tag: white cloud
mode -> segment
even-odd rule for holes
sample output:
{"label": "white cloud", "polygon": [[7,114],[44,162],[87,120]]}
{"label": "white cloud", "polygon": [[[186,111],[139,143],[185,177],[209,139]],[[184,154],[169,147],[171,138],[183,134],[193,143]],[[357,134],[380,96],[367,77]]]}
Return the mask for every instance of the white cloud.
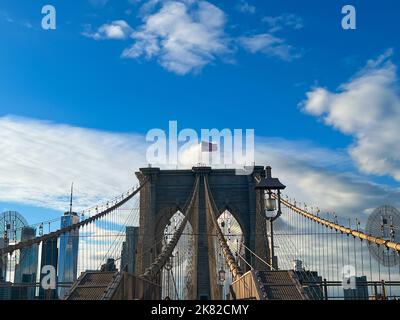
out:
{"label": "white cloud", "polygon": [[[335,211],[342,215],[356,216],[363,217],[363,213],[386,201],[397,201],[395,197],[400,195],[400,191],[387,190],[385,186],[368,182],[363,178],[351,173],[353,169],[352,162],[345,150],[341,151],[325,149],[304,141],[288,141],[284,139],[272,138],[257,138],[256,145],[255,159],[257,164],[273,166],[273,176],[278,176],[287,187],[284,193],[294,197],[299,201],[305,202],[309,205],[320,206],[322,210]],[[184,161],[181,162],[181,166],[188,169],[199,163],[205,163],[202,157],[201,145],[193,145],[182,154]],[[218,168],[224,168],[224,165],[212,166]]]}
{"label": "white cloud", "polygon": [[268,16],[263,18],[263,21],[267,23],[270,27],[269,32],[276,32],[281,30],[285,28],[291,28],[297,30],[304,28],[303,27],[303,22],[302,18],[294,14],[290,14],[286,13],[279,16]]}
{"label": "white cloud", "polygon": [[104,24],[98,28],[97,32],[91,32],[91,26],[87,26],[87,30],[83,32],[83,35],[90,37],[96,40],[111,39],[119,40],[128,38],[131,34],[133,30],[126,21],[122,20],[117,20],[108,24]]}
{"label": "white cloud", "polygon": [[239,44],[251,53],[263,53],[267,55],[279,58],[286,61],[290,61],[301,56],[300,52],[299,52],[294,48],[290,45],[283,39],[267,33],[262,33],[264,34],[259,34],[247,36],[239,37]]}
{"label": "white cloud", "polygon": [[[82,209],[107,200],[137,184],[137,180],[133,172],[146,165],[144,157],[147,145],[142,135],[111,133],[35,120],[11,117],[2,117],[0,123],[0,201],[14,202],[60,210],[65,210],[68,206],[68,193],[70,184],[73,180],[76,187],[75,207]],[[309,204],[318,205],[321,209],[334,210],[339,214],[360,215],[384,203],[399,205],[400,190],[384,185],[375,184],[367,181],[364,177],[354,174],[351,160],[345,152],[320,148],[309,143],[276,139],[257,138],[256,143],[256,164],[273,165],[273,176],[278,176],[287,187],[285,193]],[[195,157],[198,150],[193,149],[187,155],[188,159],[184,164],[185,168],[196,165],[199,160]],[[124,215],[119,222],[124,222]]]}
{"label": "white cloud", "polygon": [[[108,260],[107,258],[119,259],[122,249],[122,242],[125,241],[125,226],[121,225],[116,226],[106,225],[105,223],[97,221],[97,222],[91,224],[83,227],[79,230],[80,239],[79,239],[78,262],[78,274],[87,270],[97,269]],[[115,262],[119,266],[120,259]]]}
{"label": "white cloud", "polygon": [[240,0],[238,4],[236,6],[236,10],[241,11],[239,12],[254,14],[256,12],[256,8],[255,6],[250,4],[246,1],[244,0]]}
{"label": "white cloud", "polygon": [[182,75],[202,69],[203,67],[228,51],[224,30],[226,18],[224,12],[217,7],[208,2],[204,1],[197,2],[187,1],[182,2],[176,1],[170,1],[164,3],[159,11],[145,16],[143,24],[131,35],[135,42],[132,46],[124,51],[122,56],[128,58],[138,58],[143,56],[148,59],[156,59],[165,69]]}
{"label": "white cloud", "polygon": [[377,59],[369,61],[367,65],[351,79],[340,86],[337,92],[332,92],[324,88],[316,88],[307,93],[307,99],[302,104],[304,111],[322,119],[327,124],[345,134],[353,136],[354,144],[349,147],[349,153],[361,171],[371,174],[391,176],[400,181],[400,155],[398,151],[400,144],[399,126],[400,122],[400,89],[396,66],[389,59],[393,50],[389,50]]}
{"label": "white cloud", "polygon": [[75,206],[81,208],[85,208],[124,192],[137,183],[133,172],[140,166],[145,164],[143,138],[138,135],[130,135],[116,134],[28,119],[9,117],[2,117],[0,123],[0,200],[22,203],[62,210],[66,210],[68,201],[67,197],[69,185],[74,182],[76,193]]}
{"label": "white cloud", "polygon": [[[227,16],[224,11],[207,1],[201,0],[148,0],[143,2],[134,0],[133,3],[140,3],[138,15],[142,20],[141,24],[132,28],[123,20],[118,20],[108,24],[103,24],[97,31],[92,31],[92,25],[86,25],[83,35],[97,40],[104,39],[122,39],[131,38],[134,42],[131,46],[123,50],[121,57],[124,58],[154,60],[167,70],[180,75],[199,72],[206,66],[213,63],[219,59],[226,63],[235,63],[233,55],[237,50],[238,44],[252,54],[261,53],[287,61],[299,58],[302,54],[299,50],[288,44],[285,39],[276,36],[271,33],[284,27],[291,27],[297,29],[302,28],[301,19],[294,15],[289,14],[278,17],[267,17],[263,20],[274,26],[269,33],[255,34],[240,37],[231,35],[226,32]],[[236,9],[243,12],[254,13],[256,8],[244,0],[241,0]],[[126,14],[132,14],[129,9]]]}
{"label": "white cloud", "polygon": [[261,139],[256,145],[256,162],[273,166],[272,175],[278,177],[288,188],[283,192],[300,202],[306,202],[308,206],[319,206],[320,210],[334,211],[340,216],[358,217],[365,221],[366,214],[376,207],[387,203],[396,206],[400,206],[400,189],[370,182],[364,177],[352,173],[351,166],[351,161],[346,154],[337,151],[320,148],[307,143],[272,139]]}

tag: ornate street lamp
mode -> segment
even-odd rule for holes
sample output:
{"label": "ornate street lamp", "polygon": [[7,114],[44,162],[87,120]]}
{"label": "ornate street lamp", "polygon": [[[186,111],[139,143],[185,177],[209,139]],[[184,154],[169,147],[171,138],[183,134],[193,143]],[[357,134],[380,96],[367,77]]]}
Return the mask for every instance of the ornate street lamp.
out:
{"label": "ornate street lamp", "polygon": [[218,273],[219,277],[219,281],[221,285],[222,284],[225,282],[226,278],[226,273],[223,267],[222,266]]}
{"label": "ornate street lamp", "polygon": [[173,266],[172,267],[172,263],[170,259],[168,259],[164,266],[165,270],[169,271],[172,270]]}
{"label": "ornate street lamp", "polygon": [[[270,246],[270,263],[272,267],[277,268],[274,256],[273,226],[273,222],[282,214],[281,209],[281,191],[287,187],[281,183],[278,178],[272,178],[271,173],[271,166],[266,166],[265,170],[266,174],[266,178],[261,178],[255,187],[256,190],[260,190],[264,195],[263,199],[260,199],[261,203],[264,200],[265,207],[261,213],[264,218],[269,222],[270,235],[271,239]],[[275,193],[275,197],[273,197],[273,193]]]}
{"label": "ornate street lamp", "polygon": [[[278,178],[272,178],[271,173],[271,167],[267,166],[265,170],[266,172],[266,177],[260,180],[255,187],[255,189],[264,192],[265,198],[265,206],[264,217],[269,220],[273,221],[277,219],[281,214],[281,191],[287,187],[281,183]],[[272,197],[273,192],[276,192],[276,196],[277,200]]]}
{"label": "ornate street lamp", "polygon": [[224,298],[224,285],[226,278],[226,273],[222,265],[221,264],[221,268],[218,272],[218,283],[220,294],[220,299],[223,300]]}

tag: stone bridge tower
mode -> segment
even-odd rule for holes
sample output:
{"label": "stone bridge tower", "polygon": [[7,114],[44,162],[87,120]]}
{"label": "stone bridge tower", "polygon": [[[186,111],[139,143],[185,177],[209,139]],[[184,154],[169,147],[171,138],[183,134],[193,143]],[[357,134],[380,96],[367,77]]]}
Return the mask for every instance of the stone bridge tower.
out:
{"label": "stone bridge tower", "polygon": [[[266,176],[263,167],[256,166],[252,175],[236,175],[234,169],[212,169],[208,167],[194,167],[190,170],[160,170],[160,168],[142,168],[136,174],[141,183],[148,179],[147,183],[140,193],[140,225],[136,264],[136,273],[140,274],[149,266],[162,249],[159,244],[164,230],[170,219],[178,210],[182,212],[186,201],[191,193],[197,175],[207,175],[211,191],[220,214],[227,210],[232,214],[239,223],[243,233],[245,245],[258,255],[268,260],[269,253],[265,219],[260,215],[260,192],[254,189],[256,183],[254,176]],[[203,180],[200,179],[199,195],[194,208],[195,212],[190,221],[197,238],[195,242],[196,262],[196,267],[192,293],[190,299],[211,299],[216,297],[219,289],[216,281],[215,266],[215,260],[209,258],[214,255],[209,254],[210,244],[207,237],[205,192]],[[266,267],[259,261],[252,259],[255,269],[262,270]],[[248,250],[246,260],[251,261]]]}

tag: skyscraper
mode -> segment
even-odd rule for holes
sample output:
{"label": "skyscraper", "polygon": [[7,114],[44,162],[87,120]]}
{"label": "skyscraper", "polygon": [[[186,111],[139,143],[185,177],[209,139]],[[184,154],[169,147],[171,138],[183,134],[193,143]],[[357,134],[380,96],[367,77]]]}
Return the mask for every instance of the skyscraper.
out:
{"label": "skyscraper", "polygon": [[121,269],[133,274],[135,271],[135,267],[136,251],[139,233],[139,227],[127,226],[126,229],[126,241],[123,243],[121,255]]}
{"label": "skyscraper", "polygon": [[[42,243],[41,262],[41,271],[45,265],[49,265],[53,266],[57,271],[58,259],[58,253],[57,240],[56,238],[50,239]],[[39,299],[57,299],[57,294],[56,290],[45,290],[40,286],[39,293]],[[40,283],[44,275],[42,273],[40,276]]]}
{"label": "skyscraper", "polygon": [[[0,256],[0,286],[1,284],[0,288],[0,300],[6,300],[11,299],[11,284],[6,282],[7,262],[7,255],[2,255],[4,256]],[[4,247],[5,243],[4,239],[0,239],[0,249]],[[9,286],[6,285],[8,284]]]}
{"label": "skyscraper", "polygon": [[[62,285],[71,285],[77,278],[78,247],[79,245],[79,231],[80,230],[76,229],[60,236],[59,248],[58,271],[58,282],[62,284],[59,288],[59,298],[63,299],[68,289],[68,287]],[[61,219],[61,228],[64,228],[70,226],[79,222],[79,216],[74,212],[65,212]]]}
{"label": "skyscraper", "polygon": [[[2,255],[4,256],[0,256],[0,283],[6,281],[7,260],[7,255]],[[0,249],[4,247],[5,246],[5,242],[4,239],[0,238]]]}
{"label": "skyscraper", "polygon": [[347,300],[368,300],[369,298],[367,281],[367,277],[365,276],[358,276],[360,277],[355,277],[355,287],[352,289],[345,289],[343,290],[344,294],[344,299]]}
{"label": "skyscraper", "polygon": [[[15,296],[12,298],[19,299],[28,299],[30,300],[35,298],[37,274],[38,260],[38,246],[39,245],[35,244],[31,246],[26,248],[22,248],[20,251],[19,261],[15,268],[14,280],[14,284],[18,286],[18,284],[21,285],[15,292]],[[36,229],[29,227],[23,227],[21,231],[21,241],[24,241],[35,238],[36,234]],[[30,286],[26,286],[26,284],[31,284]]]}
{"label": "skyscraper", "polygon": [[298,260],[295,260],[295,268],[294,272],[296,275],[300,283],[302,284],[304,292],[313,300],[320,300],[324,299],[324,294],[322,286],[323,280],[321,276],[319,276],[317,271],[313,271],[305,270],[302,265],[302,261]]}

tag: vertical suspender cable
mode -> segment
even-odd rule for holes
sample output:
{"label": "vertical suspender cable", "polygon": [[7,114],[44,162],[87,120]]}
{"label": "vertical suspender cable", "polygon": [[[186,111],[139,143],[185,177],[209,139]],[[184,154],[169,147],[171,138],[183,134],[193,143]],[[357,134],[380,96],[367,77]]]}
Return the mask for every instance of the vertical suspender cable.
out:
{"label": "vertical suspender cable", "polygon": [[[379,281],[383,280],[381,278],[381,274],[380,263],[381,262],[377,261],[378,265],[378,277],[379,275],[378,281]],[[378,251],[378,258],[379,256],[379,249]]]}
{"label": "vertical suspender cable", "polygon": [[[369,261],[370,281],[373,281],[372,264],[372,259],[371,255],[370,250],[368,251]],[[367,243],[368,247],[372,244]]]}
{"label": "vertical suspender cable", "polygon": [[357,238],[353,237],[353,241],[354,259],[355,271],[357,277],[357,258],[356,243],[356,239]]}
{"label": "vertical suspender cable", "polygon": [[388,254],[387,257],[388,261],[387,263],[388,267],[388,271],[389,287],[389,296],[392,297],[392,290],[391,277],[390,262],[391,264],[390,259],[390,249],[387,249]]}

